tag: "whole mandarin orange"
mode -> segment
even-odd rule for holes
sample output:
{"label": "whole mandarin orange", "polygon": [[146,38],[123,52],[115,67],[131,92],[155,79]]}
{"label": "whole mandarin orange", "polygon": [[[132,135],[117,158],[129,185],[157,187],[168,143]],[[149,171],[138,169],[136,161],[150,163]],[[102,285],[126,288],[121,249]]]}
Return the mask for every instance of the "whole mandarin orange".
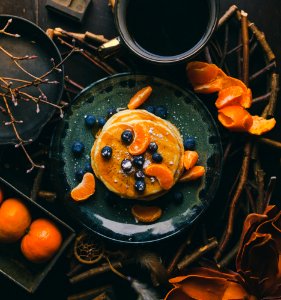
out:
{"label": "whole mandarin orange", "polygon": [[24,256],[30,261],[36,263],[40,263],[45,262],[52,258],[59,249],[62,243],[62,236],[57,226],[51,221],[46,219],[41,218],[32,222],[30,226],[29,231],[23,238],[21,242],[21,250]]}
{"label": "whole mandarin orange", "polygon": [[10,243],[15,242],[21,238],[25,233],[31,222],[31,216],[29,211],[25,204],[21,200],[14,198],[9,198],[4,201],[0,207],[0,242],[6,243]]}

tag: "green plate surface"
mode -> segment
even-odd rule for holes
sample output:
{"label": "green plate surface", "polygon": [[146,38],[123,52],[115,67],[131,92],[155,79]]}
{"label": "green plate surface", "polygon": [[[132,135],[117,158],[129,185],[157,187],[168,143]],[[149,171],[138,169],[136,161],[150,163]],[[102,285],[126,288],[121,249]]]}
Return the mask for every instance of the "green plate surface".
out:
{"label": "green plate surface", "polygon": [[[75,219],[90,230],[102,236],[112,240],[128,243],[145,243],[157,241],[173,236],[190,226],[194,221],[208,206],[209,202],[213,199],[219,183],[222,159],[222,149],[219,134],[214,121],[208,111],[198,97],[191,92],[183,89],[165,80],[147,75],[119,74],[99,81],[89,86],[78,95],[75,102],[55,131],[52,147],[53,176],[61,195],[64,206]],[[131,207],[139,201],[122,199],[110,193],[102,183],[97,180],[95,194],[88,200],[78,203],[70,199],[69,194],[70,190],[78,184],[74,173],[79,169],[83,169],[86,163],[90,161],[90,151],[94,141],[97,128],[93,131],[85,127],[84,116],[91,113],[97,117],[107,115],[108,108],[115,108],[126,107],[130,98],[139,90],[148,85],[152,85],[153,93],[144,105],[162,105],[168,108],[168,120],[175,124],[183,136],[193,136],[196,140],[196,150],[199,154],[199,164],[206,168],[206,174],[202,179],[192,182],[178,184],[164,196],[144,204],[149,205],[159,205],[163,210],[163,216],[154,223],[150,224],[137,223],[131,213]],[[77,158],[71,153],[71,146],[75,140],[84,142],[85,150],[82,156]],[[180,204],[173,200],[175,192],[182,192],[184,199]]]}

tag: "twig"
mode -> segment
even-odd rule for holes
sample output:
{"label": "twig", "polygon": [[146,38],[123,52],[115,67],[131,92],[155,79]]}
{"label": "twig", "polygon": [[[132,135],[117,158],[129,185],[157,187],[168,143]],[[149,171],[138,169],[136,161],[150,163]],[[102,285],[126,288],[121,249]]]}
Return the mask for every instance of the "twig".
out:
{"label": "twig", "polygon": [[1,34],[17,38],[21,37],[20,36],[19,34],[13,34],[6,31],[9,26],[12,22],[12,18],[8,20],[6,24],[0,31],[0,36]]}
{"label": "twig", "polygon": [[219,20],[218,22],[218,26],[216,27],[220,28],[224,23],[228,21],[233,14],[238,10],[238,7],[235,5],[230,6],[229,8]]}
{"label": "twig", "polygon": [[278,177],[272,176],[270,179],[269,183],[267,187],[267,189],[265,193],[264,200],[263,211],[262,211],[263,213],[266,208],[270,203],[272,195],[273,192],[276,184],[277,178]]}
{"label": "twig", "polygon": [[256,212],[256,205],[252,194],[249,186],[247,185],[245,185],[245,189],[246,195],[250,205],[250,207],[252,211],[252,212]]}
{"label": "twig", "polygon": [[229,265],[233,260],[236,256],[237,255],[240,244],[240,241],[238,241],[238,242],[223,259],[219,261],[217,265],[218,265],[219,268],[224,268],[228,266],[229,266]]}
{"label": "twig", "polygon": [[276,106],[278,97],[279,87],[279,74],[275,73],[272,73],[271,76],[271,89],[270,87],[271,93],[268,104],[267,117],[273,117],[275,114]]}
{"label": "twig", "polygon": [[248,14],[246,12],[242,11],[241,12],[241,25],[242,43],[243,47],[242,48],[243,52],[242,71],[243,71],[242,76],[243,74],[242,79],[246,86],[248,86],[249,80],[249,39],[248,28],[247,24],[248,18],[247,19]]}
{"label": "twig", "polygon": [[172,275],[177,264],[179,260],[183,254],[185,249],[191,244],[193,234],[195,229],[193,228],[186,241],[185,241],[181,244],[172,260],[169,265],[167,269],[167,272],[170,277]]}
{"label": "twig", "polygon": [[80,90],[82,90],[85,88],[73,80],[68,77],[70,76],[65,76],[65,81],[72,85]]}
{"label": "twig", "polygon": [[215,259],[218,260],[223,252],[232,234],[233,230],[233,226],[235,211],[236,205],[239,199],[243,189],[247,180],[249,167],[251,150],[252,146],[250,141],[248,141],[245,146],[244,149],[244,156],[242,164],[239,182],[237,188],[233,197],[231,201],[229,212],[229,217],[227,227],[222,239],[221,239],[220,243],[219,248],[215,256]]}
{"label": "twig", "polygon": [[91,289],[81,293],[74,294],[68,297],[67,300],[80,300],[84,299],[98,295],[103,292],[111,288],[113,286],[109,285],[105,285],[103,286],[95,289]]}
{"label": "twig", "polygon": [[214,238],[213,238],[209,240],[209,243],[204,246],[197,249],[191,254],[188,255],[183,258],[181,262],[177,264],[177,268],[180,272],[182,270],[201,257],[208,252],[214,249],[218,246],[218,243],[216,239]]}
{"label": "twig", "polygon": [[41,168],[38,171],[38,172],[34,180],[32,189],[31,194],[30,196],[32,200],[37,201],[38,192],[39,192],[43,176],[44,172],[45,169]]}
{"label": "twig", "polygon": [[210,53],[209,48],[207,45],[204,49],[205,57],[207,62],[210,64],[212,63],[212,59]]}
{"label": "twig", "polygon": [[271,92],[269,92],[265,94],[260,96],[253,99],[252,102],[254,104],[265,101],[269,99],[271,95]]}
{"label": "twig", "polygon": [[276,62],[275,61],[271,62],[271,63],[267,65],[263,68],[255,73],[249,77],[249,81],[251,81],[257,78],[263,74],[271,70],[271,69],[276,67]]}
{"label": "twig", "polygon": [[276,148],[281,149],[281,142],[266,138],[258,138],[257,141],[268,145]]}
{"label": "twig", "polygon": [[[92,268],[84,272],[74,276],[70,278],[70,283],[74,284],[90,278],[91,277],[105,273],[111,270],[111,266],[107,263],[98,267]],[[114,262],[111,264],[115,269],[124,267],[123,266],[123,263],[118,261],[119,262]]]}

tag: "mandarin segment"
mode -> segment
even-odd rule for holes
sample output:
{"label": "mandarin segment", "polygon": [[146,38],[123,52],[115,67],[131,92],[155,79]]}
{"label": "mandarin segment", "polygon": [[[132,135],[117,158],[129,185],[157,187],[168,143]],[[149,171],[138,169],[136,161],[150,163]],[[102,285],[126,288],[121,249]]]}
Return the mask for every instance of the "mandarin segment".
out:
{"label": "mandarin segment", "polygon": [[222,125],[227,128],[231,131],[240,132],[247,132],[252,125],[253,123],[253,119],[249,112],[242,107],[237,105],[232,105],[234,106],[227,106],[223,108],[218,111],[218,118]]}
{"label": "mandarin segment", "polygon": [[128,148],[129,153],[132,155],[139,155],[144,153],[148,147],[148,146],[150,143],[150,135],[146,127],[144,126],[140,123],[137,123],[133,125],[134,139],[133,141]]}
{"label": "mandarin segment", "polygon": [[196,180],[203,176],[205,173],[205,168],[202,166],[195,166],[185,172],[179,180],[179,182],[186,182]]}
{"label": "mandarin segment", "polygon": [[232,87],[225,88],[221,90],[218,94],[218,97],[215,103],[216,107],[219,109],[220,109],[228,105],[236,105],[236,104],[240,105],[243,97],[243,90],[241,87],[237,86],[230,86]]}
{"label": "mandarin segment", "polygon": [[31,222],[31,215],[27,207],[21,200],[14,198],[11,198],[4,200],[0,208],[0,242],[6,243],[10,243],[15,242],[22,237],[29,226]]}
{"label": "mandarin segment", "polygon": [[52,221],[45,219],[41,218],[36,220],[32,222],[28,234],[24,236],[21,242],[21,250],[24,256],[30,261],[36,263],[41,263],[47,261],[52,258],[59,249],[62,243],[62,236],[58,228]]}
{"label": "mandarin segment", "polygon": [[131,210],[132,213],[135,218],[139,221],[145,223],[149,223],[153,222],[157,220],[161,217],[162,213],[162,209],[160,207],[156,206],[150,206],[134,205]]}
{"label": "mandarin segment", "polygon": [[82,201],[87,199],[94,194],[95,190],[95,178],[93,174],[89,172],[88,172],[86,173],[85,173],[81,182],[76,187],[72,189],[71,194],[71,198],[76,201]]}
{"label": "mandarin segment", "polygon": [[156,177],[160,185],[164,190],[168,190],[172,187],[174,183],[174,179],[173,174],[169,168],[165,165],[163,164],[152,163],[145,168],[145,174],[148,176]]}
{"label": "mandarin segment", "polygon": [[274,118],[268,119],[268,120],[262,117],[257,116],[253,116],[252,119],[253,119],[253,123],[251,127],[248,130],[249,133],[256,135],[260,135],[265,133],[271,130],[275,127],[276,121]]}
{"label": "mandarin segment", "polygon": [[185,169],[188,170],[194,166],[197,162],[199,157],[197,152],[195,151],[188,150],[184,152],[184,161],[183,161]]}
{"label": "mandarin segment", "polygon": [[152,90],[151,86],[147,86],[137,92],[130,100],[128,106],[129,109],[135,109],[142,105],[149,97],[152,92]]}

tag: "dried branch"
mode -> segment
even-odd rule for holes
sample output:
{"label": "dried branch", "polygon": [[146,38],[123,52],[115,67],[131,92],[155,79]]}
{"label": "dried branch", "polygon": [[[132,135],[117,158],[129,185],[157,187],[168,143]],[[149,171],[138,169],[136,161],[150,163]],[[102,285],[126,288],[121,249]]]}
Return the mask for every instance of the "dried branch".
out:
{"label": "dried branch", "polygon": [[235,5],[232,5],[224,14],[219,20],[218,23],[217,27],[219,28],[230,19],[233,15],[238,9],[239,8]]}

